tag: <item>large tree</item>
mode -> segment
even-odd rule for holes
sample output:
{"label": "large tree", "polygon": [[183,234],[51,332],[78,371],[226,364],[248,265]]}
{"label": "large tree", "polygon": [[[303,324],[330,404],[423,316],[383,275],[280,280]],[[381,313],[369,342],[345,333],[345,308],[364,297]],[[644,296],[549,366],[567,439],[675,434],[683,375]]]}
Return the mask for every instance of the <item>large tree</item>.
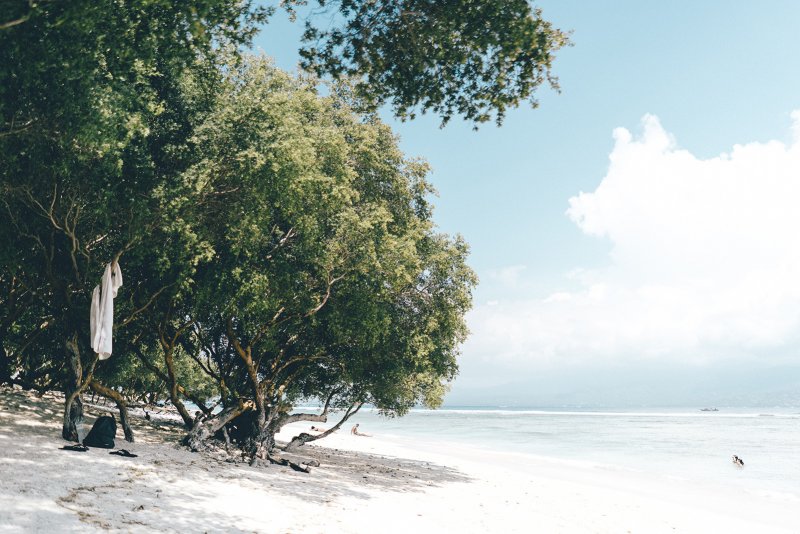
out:
{"label": "large tree", "polygon": [[391,413],[402,413],[419,401],[433,406],[441,402],[445,382],[455,377],[457,346],[466,333],[463,317],[470,304],[474,276],[466,264],[466,245],[433,232],[424,164],[405,158],[390,130],[373,115],[362,115],[346,87],[333,87],[328,97],[318,97],[314,80],[295,80],[263,60],[251,59],[226,77],[215,106],[193,140],[203,157],[186,172],[187,179],[198,184],[202,223],[198,222],[215,254],[198,268],[194,290],[172,301],[165,324],[175,340],[169,347],[208,357],[208,371],[220,384],[225,411],[194,428],[189,440],[193,447],[227,423],[251,411],[238,425],[241,442],[253,457],[266,454],[274,446],[274,434],[284,423],[302,417],[291,413],[295,401],[313,399],[352,410],[368,401]]}
{"label": "large tree", "polygon": [[[257,408],[279,398],[328,395],[342,406],[378,398],[395,389],[380,402],[398,410],[440,388],[436,384],[454,373],[455,341],[464,337],[459,312],[431,331],[388,330],[353,345],[341,341],[359,296],[365,306],[376,294],[369,328],[409,321],[421,305],[445,306],[431,296],[416,302],[413,296],[434,283],[409,282],[438,272],[428,263],[447,256],[458,266],[465,253],[463,245],[430,235],[422,166],[379,158],[375,153],[398,154],[387,128],[363,113],[389,102],[399,118],[430,110],[446,121],[457,114],[477,123],[494,118],[499,122],[508,108],[533,99],[535,88],[549,79],[553,55],[567,40],[524,1],[320,1],[300,13],[308,25],[302,52],[306,69],[324,78],[347,79],[329,105],[349,110],[310,136],[316,111],[286,114],[299,124],[292,129],[276,111],[248,107],[248,76],[265,66],[242,68],[240,51],[278,6],[291,10],[304,3],[291,0],[261,7],[247,0],[73,0],[11,0],[0,3],[0,285],[0,379],[43,388],[60,387],[67,393],[63,437],[76,440],[82,412],[80,393],[87,388],[114,397],[102,382],[115,379],[114,363],[100,366],[90,350],[86,323],[91,290],[107,262],[122,258],[127,276],[118,305],[117,352],[136,360],[161,380],[175,402],[192,394],[182,382],[187,362],[212,362],[211,350],[199,350],[201,343],[218,350],[221,367],[205,366],[215,382],[240,382],[223,388],[223,398],[244,400],[244,379],[258,419],[277,421],[277,412]],[[256,340],[271,355],[283,342],[299,358],[314,354],[302,379],[284,383],[260,373],[263,357],[253,371],[242,354]],[[411,201],[389,183],[368,179],[394,167],[416,177]],[[264,274],[252,278],[255,255],[266,253],[263,247],[275,247],[276,260]],[[267,153],[285,166],[265,183],[255,170]],[[331,378],[330,353],[348,355],[346,373]],[[413,367],[413,353],[441,356],[433,370]],[[199,304],[224,296],[228,301],[214,301],[216,315],[192,316]],[[310,87],[289,90],[302,101],[319,102]],[[293,144],[263,138],[280,125]],[[403,348],[404,358],[382,357],[390,346]],[[394,365],[414,380],[391,380]],[[210,295],[215,283],[240,291]],[[261,303],[258,294],[266,288],[282,290]],[[261,104],[283,109],[268,87],[261,87],[273,100]],[[295,87],[272,72],[268,83]],[[398,206],[405,201],[419,213],[412,218]],[[336,290],[352,293],[328,307]],[[226,109],[218,100],[227,90],[233,104]],[[285,328],[273,336],[272,317]],[[259,449],[268,441],[269,432],[257,438]],[[401,227],[406,218],[420,227]]]}
{"label": "large tree", "polygon": [[[36,358],[45,350],[50,354],[49,374],[57,374],[67,395],[63,436],[75,440],[81,415],[80,392],[89,387],[96,361],[89,348],[86,320],[91,292],[105,264],[124,255],[130,267],[150,254],[146,241],[175,237],[172,212],[180,209],[168,195],[181,184],[175,181],[187,163],[183,159],[194,108],[188,107],[175,87],[187,69],[217,72],[215,43],[246,44],[260,15],[243,2],[5,2],[0,37],[0,139],[0,232],[3,242],[2,280],[10,290],[3,299],[7,321],[2,323],[5,361]],[[152,300],[135,285],[124,290],[132,315]],[[19,316],[19,298],[27,299],[24,315]]]}
{"label": "large tree", "polygon": [[568,43],[568,35],[553,27],[528,0],[317,0],[318,8],[306,12],[304,43],[301,53],[303,67],[320,75],[349,76],[358,79],[356,87],[360,94],[375,105],[390,103],[395,114],[402,118],[413,118],[416,112],[431,111],[441,116],[443,124],[457,115],[478,124],[493,119],[500,125],[507,110],[526,101],[536,107],[535,92],[543,82],[558,90],[557,80],[550,72],[557,51]]}

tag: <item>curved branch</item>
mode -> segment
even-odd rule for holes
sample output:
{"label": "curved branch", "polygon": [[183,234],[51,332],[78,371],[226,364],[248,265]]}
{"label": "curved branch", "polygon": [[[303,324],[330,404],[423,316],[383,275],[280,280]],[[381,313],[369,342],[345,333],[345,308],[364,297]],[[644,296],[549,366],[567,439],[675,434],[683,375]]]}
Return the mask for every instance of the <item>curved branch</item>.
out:
{"label": "curved branch", "polygon": [[120,393],[99,383],[96,379],[92,378],[89,384],[92,390],[104,397],[108,398],[114,401],[120,413],[120,421],[122,426],[126,441],[133,443],[134,439],[133,433],[129,423],[129,417],[127,409],[127,403]]}
{"label": "curved branch", "polygon": [[358,403],[352,404],[343,417],[337,424],[324,432],[316,436],[306,433],[302,433],[292,439],[283,449],[285,452],[301,446],[309,442],[324,438],[336,431],[351,417],[357,413],[363,405],[363,401]]}
{"label": "curved branch", "polygon": [[[169,377],[154,364],[148,360],[138,347],[134,347],[134,353],[140,361],[163,381],[168,385],[170,382]],[[177,391],[182,395],[190,400],[204,413],[208,415],[211,411],[211,409],[207,407],[203,401],[179,384],[177,384]]]}
{"label": "curved branch", "polygon": [[4,30],[16,26],[25,22],[30,18],[31,14],[29,13],[22,17],[2,23],[0,23],[0,30]]}

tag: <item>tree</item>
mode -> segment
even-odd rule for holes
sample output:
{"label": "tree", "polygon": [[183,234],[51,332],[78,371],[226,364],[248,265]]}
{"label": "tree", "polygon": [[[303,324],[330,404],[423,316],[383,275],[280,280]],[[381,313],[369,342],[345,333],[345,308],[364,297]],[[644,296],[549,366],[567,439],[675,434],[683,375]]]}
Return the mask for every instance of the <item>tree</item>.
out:
{"label": "tree", "polygon": [[[6,327],[6,333],[19,333],[17,343],[4,335],[4,353],[13,345],[14,359],[28,358],[35,348],[28,340],[47,343],[52,372],[58,375],[67,395],[63,435],[67,439],[78,439],[77,426],[82,415],[80,393],[90,385],[96,360],[91,357],[85,324],[91,291],[105,263],[126,254],[126,260],[145,259],[154,248],[143,245],[152,238],[171,238],[173,213],[181,208],[164,195],[181,186],[173,181],[185,162],[172,156],[190,131],[190,110],[175,98],[174,85],[187,68],[216,71],[217,46],[245,44],[264,14],[246,2],[201,0],[167,5],[158,1],[120,2],[112,1],[16,2],[3,16],[19,23],[4,23],[0,33],[0,195],[3,207],[0,223],[4,246],[2,280],[31,300],[27,314],[17,318],[13,309],[5,313],[14,322]],[[130,302],[148,304],[153,296],[129,287]],[[12,294],[4,304],[17,302]]]}
{"label": "tree", "polygon": [[[473,275],[463,264],[465,245],[433,235],[423,165],[403,159],[389,130],[368,112],[389,101],[398,117],[413,117],[415,110],[439,113],[445,122],[457,114],[477,123],[502,118],[507,109],[529,98],[549,76],[554,53],[567,40],[524,1],[318,1],[320,10],[308,11],[304,65],[311,72],[340,81],[326,101],[313,92],[320,79],[290,80],[259,63],[243,66],[240,51],[277,6],[259,7],[247,0],[190,0],[183,2],[92,0],[65,2],[18,0],[0,5],[0,241],[0,380],[45,389],[61,386],[66,395],[63,437],[76,440],[82,414],[81,393],[90,387],[125,407],[107,386],[128,384],[125,365],[98,364],[90,349],[86,326],[91,290],[107,262],[122,258],[128,275],[118,307],[117,348],[149,370],[179,407],[184,396],[203,408],[208,383],[196,380],[197,369],[218,384],[227,410],[252,411],[258,419],[248,435],[253,451],[264,451],[295,398],[318,396],[333,406],[352,407],[371,400],[398,414],[418,400],[435,403],[444,382],[455,372],[454,357]],[[358,331],[348,319],[357,303],[374,307]],[[443,260],[454,272],[428,279]],[[424,308],[430,315],[427,329],[414,327]],[[265,102],[251,92],[256,85],[270,97]],[[301,2],[291,0],[280,4],[292,12]],[[248,364],[247,351],[262,354]],[[284,103],[280,90],[296,99]]]}
{"label": "tree", "polygon": [[316,399],[352,410],[369,401],[392,413],[403,413],[417,402],[438,405],[445,390],[442,383],[455,377],[457,346],[467,332],[462,319],[469,306],[474,276],[466,265],[466,245],[433,232],[424,164],[404,158],[391,131],[374,116],[355,113],[346,88],[336,88],[325,99],[317,95],[314,80],[295,80],[262,59],[250,59],[227,76],[215,105],[194,141],[204,157],[187,171],[190,180],[202,185],[203,228],[214,247],[214,256],[198,267],[195,291],[173,304],[174,333],[182,329],[185,350],[204,354],[204,340],[225,340],[215,352],[214,375],[222,384],[223,412],[193,429],[189,442],[194,446],[235,419],[240,441],[253,458],[267,455],[274,445],[274,434],[287,422],[301,417],[290,412],[298,399]]}
{"label": "tree", "polygon": [[567,35],[542,18],[541,10],[533,8],[528,0],[337,0],[318,0],[318,5],[339,11],[326,17],[315,11],[306,19],[305,44],[301,51],[303,67],[319,75],[356,77],[358,93],[376,105],[390,102],[394,113],[401,118],[414,118],[417,111],[431,111],[441,116],[443,125],[457,114],[477,124],[494,119],[500,125],[507,110],[527,100],[536,108],[535,92],[543,82],[558,90],[557,79],[550,73],[556,51],[569,43]]}

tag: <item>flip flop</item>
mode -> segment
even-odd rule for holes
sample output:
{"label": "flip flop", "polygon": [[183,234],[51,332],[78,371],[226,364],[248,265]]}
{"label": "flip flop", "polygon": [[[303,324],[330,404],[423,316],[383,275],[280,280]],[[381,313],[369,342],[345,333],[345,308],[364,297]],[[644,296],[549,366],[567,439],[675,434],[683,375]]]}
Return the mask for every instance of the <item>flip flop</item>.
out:
{"label": "flip flop", "polygon": [[60,450],[65,450],[79,452],[86,452],[90,449],[86,446],[81,444],[76,444],[78,445],[67,445],[60,448]]}
{"label": "flip flop", "polygon": [[132,458],[138,457],[138,455],[134,454],[129,451],[125,449],[119,449],[121,450],[114,451],[109,453],[109,454]]}

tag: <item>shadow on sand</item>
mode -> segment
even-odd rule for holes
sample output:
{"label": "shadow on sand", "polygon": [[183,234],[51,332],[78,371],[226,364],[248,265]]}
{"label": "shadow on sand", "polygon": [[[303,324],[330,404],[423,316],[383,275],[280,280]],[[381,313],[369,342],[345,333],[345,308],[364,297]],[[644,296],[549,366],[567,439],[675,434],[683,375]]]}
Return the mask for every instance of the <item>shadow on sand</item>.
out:
{"label": "shadow on sand", "polygon": [[[132,459],[109,455],[108,450],[92,449],[84,453],[58,450],[67,443],[60,439],[61,407],[59,400],[53,396],[38,398],[32,394],[0,388],[0,480],[13,482],[0,486],[0,500],[9,503],[0,514],[0,524],[8,524],[11,532],[42,531],[78,532],[93,527],[98,530],[168,531],[177,532],[200,531],[249,532],[263,529],[271,515],[299,500],[325,506],[344,498],[366,502],[377,492],[420,492],[432,486],[469,482],[469,478],[455,469],[432,463],[309,446],[301,457],[317,459],[321,465],[307,474],[276,466],[267,467],[228,462],[210,455],[191,453],[176,444],[183,432],[178,427],[131,418],[137,441],[132,445],[118,438],[117,448],[125,447],[140,456]],[[87,406],[86,430],[101,412]]]}

